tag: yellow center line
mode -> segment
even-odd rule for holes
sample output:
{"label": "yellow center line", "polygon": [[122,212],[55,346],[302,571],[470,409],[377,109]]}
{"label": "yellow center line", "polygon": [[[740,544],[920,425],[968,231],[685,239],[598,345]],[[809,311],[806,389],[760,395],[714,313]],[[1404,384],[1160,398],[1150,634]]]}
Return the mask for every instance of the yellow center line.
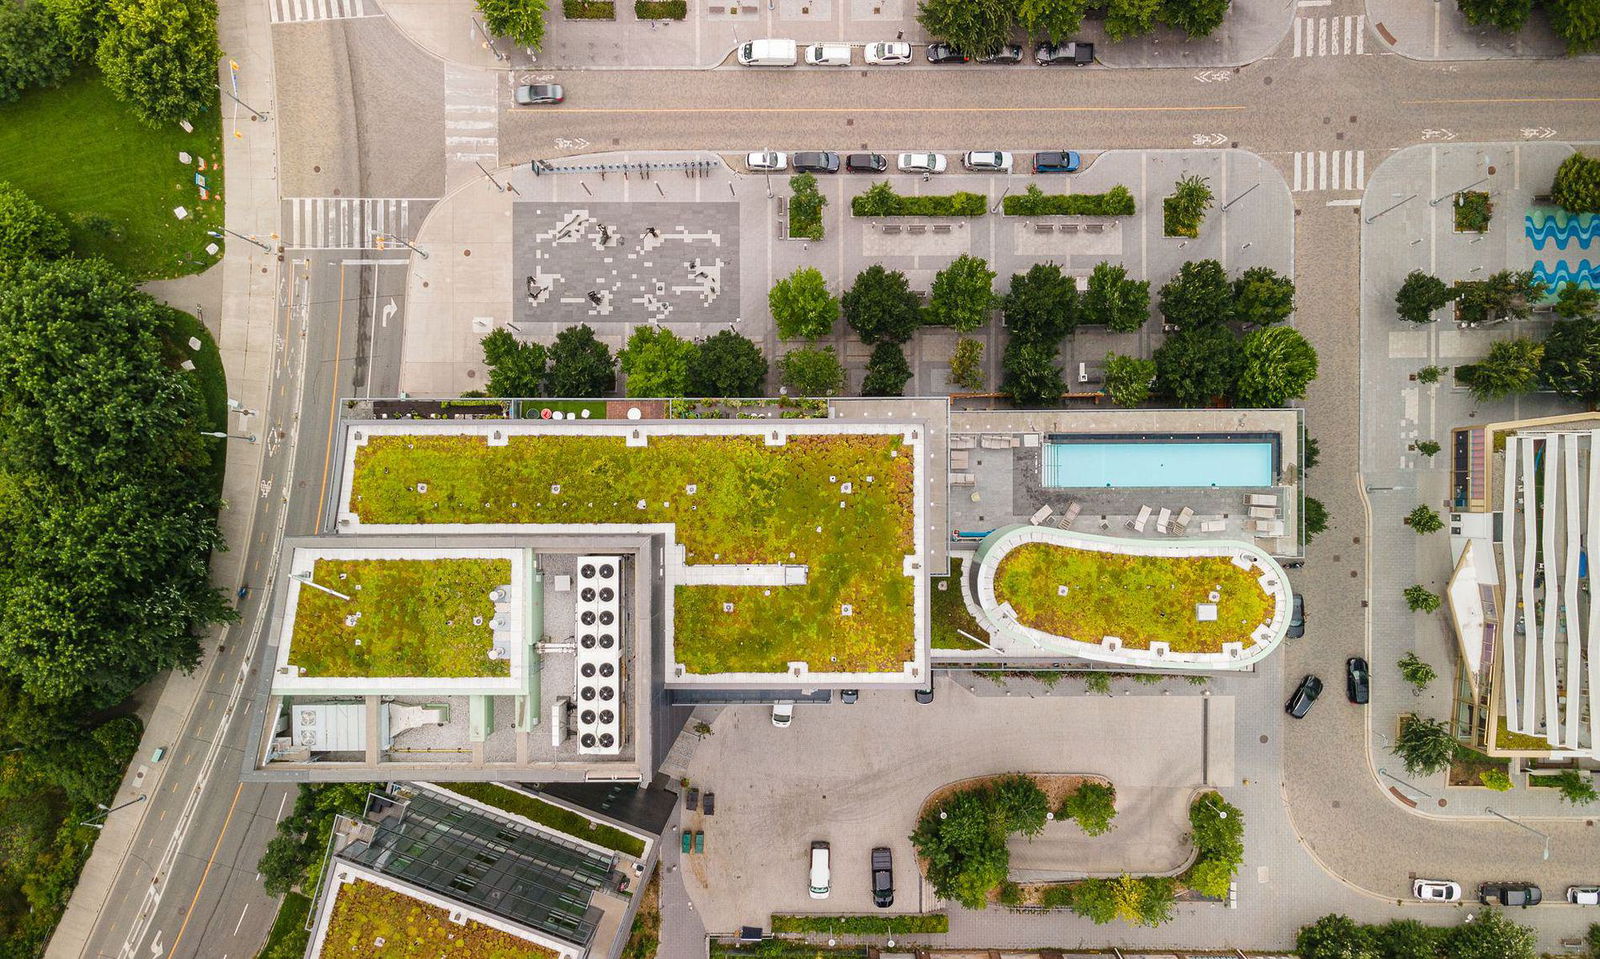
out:
{"label": "yellow center line", "polygon": [[1514,103],[1577,103],[1600,102],[1600,97],[1509,97],[1505,98],[1441,98],[1406,100],[1399,101],[1403,104],[1413,105],[1428,104],[1491,104]]}
{"label": "yellow center line", "polygon": [[342,325],[345,301],[345,265],[341,262],[339,270],[339,294],[335,344],[335,354],[332,366],[333,376],[333,388],[330,400],[330,410],[328,439],[321,479],[318,508],[313,520],[315,524],[320,524],[326,497],[326,482],[331,461],[331,455],[334,444],[334,433],[337,420],[337,406],[339,389],[338,370],[341,356],[342,340]]}
{"label": "yellow center line", "polygon": [[241,781],[236,787],[236,791],[226,817],[190,905],[177,935],[168,949],[167,954],[177,956],[177,948],[183,937],[186,929],[195,912],[195,907],[202,892],[211,868],[215,861],[238,801],[243,785]]}
{"label": "yellow center line", "polygon": [[655,108],[599,107],[562,107],[561,114],[726,114],[826,114],[830,113],[893,114],[1000,113],[1157,112],[1225,112],[1246,110],[1246,105],[1109,106],[1045,106],[1011,107],[978,106],[964,107],[865,107],[855,106],[821,107],[662,107]]}

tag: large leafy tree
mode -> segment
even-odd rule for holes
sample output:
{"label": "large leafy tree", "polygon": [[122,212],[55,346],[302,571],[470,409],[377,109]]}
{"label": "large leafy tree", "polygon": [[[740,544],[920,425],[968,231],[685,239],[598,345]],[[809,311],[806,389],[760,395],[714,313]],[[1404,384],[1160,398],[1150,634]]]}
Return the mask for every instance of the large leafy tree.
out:
{"label": "large leafy tree", "polygon": [[1002,303],[1007,330],[1013,341],[1021,340],[1049,347],[1052,357],[1062,338],[1072,331],[1077,321],[1077,295],[1074,281],[1063,274],[1060,267],[1053,263],[1040,263],[1032,266],[1026,274],[1013,275],[1010,288]]}
{"label": "large leafy tree", "polygon": [[1574,56],[1594,52],[1600,45],[1600,4],[1592,0],[1544,0],[1554,32],[1566,42],[1568,56]]}
{"label": "large leafy tree", "polygon": [[899,344],[909,340],[921,323],[921,308],[916,294],[911,291],[905,274],[899,271],[891,271],[878,264],[874,264],[857,275],[851,288],[840,300],[846,321],[858,334],[864,343],[871,345],[886,342]]}
{"label": "large leafy tree", "polygon": [[1456,297],[1461,318],[1467,322],[1483,322],[1504,317],[1524,319],[1531,315],[1532,307],[1544,297],[1545,287],[1530,271],[1518,271],[1504,270],[1479,281],[1465,281],[1457,284]]}
{"label": "large leafy tree", "polygon": [[60,36],[68,48],[72,61],[88,61],[94,57],[99,43],[108,27],[110,20],[108,5],[98,0],[37,0],[38,4],[48,11],[55,21]]}
{"label": "large leafy tree", "polygon": [[1481,911],[1474,921],[1455,927],[1446,938],[1444,953],[1452,959],[1532,959],[1537,953],[1538,934],[1533,929],[1509,920],[1499,911],[1488,909]]}
{"label": "large leafy tree", "polygon": [[1600,291],[1590,287],[1581,286],[1575,283],[1568,283],[1560,288],[1557,295],[1557,302],[1554,308],[1557,315],[1565,319],[1575,319],[1592,317],[1600,306]]}
{"label": "large leafy tree", "polygon": [[769,293],[769,307],[780,335],[787,339],[803,338],[813,340],[830,334],[840,311],[839,301],[828,291],[823,274],[814,268],[802,267],[777,282]]}
{"label": "large leafy tree", "polygon": [[1394,741],[1393,752],[1402,760],[1408,773],[1415,775],[1432,775],[1445,769],[1460,751],[1460,745],[1444,722],[1406,715],[1402,720],[1399,732]]}
{"label": "large leafy tree", "polygon": [[1115,332],[1135,332],[1148,320],[1150,305],[1150,282],[1130,279],[1124,266],[1101,261],[1092,271],[1080,307],[1080,322],[1088,324],[1103,324]]}
{"label": "large leafy tree", "polygon": [[861,395],[882,397],[903,395],[905,387],[913,375],[903,350],[898,344],[884,342],[875,347],[867,365],[866,373]]}
{"label": "large leafy tree", "polygon": [[997,300],[991,287],[997,274],[989,268],[986,260],[963,253],[948,266],[937,273],[932,284],[931,297],[926,313],[926,323],[947,325],[962,333],[970,332],[987,322]]}
{"label": "large leafy tree", "polygon": [[[59,220],[31,199],[27,194],[5,182],[0,182],[0,262],[34,258],[53,259],[67,254],[70,243],[69,235]],[[0,60],[5,55],[0,50]]]}
{"label": "large leafy tree", "polygon": [[690,366],[697,349],[693,342],[680,338],[669,330],[651,325],[640,325],[630,336],[626,345],[618,354],[619,365],[626,376],[626,394],[630,397],[681,397],[689,391]]}
{"label": "large leafy tree", "polygon": [[1376,938],[1371,928],[1358,923],[1344,915],[1330,914],[1307,926],[1301,928],[1297,936],[1295,953],[1302,959],[1379,959],[1380,955]]}
{"label": "large leafy tree", "polygon": [[1222,24],[1227,14],[1231,0],[1162,0],[1158,17],[1170,27],[1184,31],[1190,39],[1206,37]]}
{"label": "large leafy tree", "polygon": [[1008,343],[1002,359],[1003,378],[1000,389],[1011,396],[1016,403],[1024,405],[1038,405],[1058,402],[1065,390],[1060,366],[1056,364],[1057,350],[1053,344],[1038,343],[1014,336]]}
{"label": "large leafy tree", "polygon": [[724,330],[698,344],[698,350],[691,356],[689,364],[689,395],[705,397],[752,397],[764,395],[764,387],[769,365],[760,348],[751,340],[730,330]]}
{"label": "large leafy tree", "polygon": [[1114,43],[1149,33],[1154,28],[1157,15],[1161,8],[1161,0],[1108,0],[1104,24],[1108,38]]}
{"label": "large leafy tree", "polygon": [[1130,407],[1136,406],[1148,399],[1156,373],[1156,365],[1154,361],[1112,352],[1107,354],[1105,359],[1104,390],[1119,406]]}
{"label": "large leafy tree", "polygon": [[1413,270],[1407,275],[1395,297],[1397,313],[1401,319],[1414,323],[1432,322],[1436,311],[1451,302],[1455,294],[1443,281],[1420,270]]}
{"label": "large leafy tree", "polygon": [[1559,393],[1579,399],[1594,409],[1600,402],[1600,320],[1590,317],[1557,323],[1543,345],[1541,371],[1544,381]]}
{"label": "large leafy tree", "polygon": [[217,65],[221,55],[216,32],[216,6],[214,0],[107,0],[107,28],[97,47],[96,61],[109,87],[147,123],[154,124],[196,118],[202,111],[217,109]]}
{"label": "large leafy tree", "polygon": [[1048,40],[1053,43],[1063,42],[1073,37],[1081,26],[1085,10],[1089,5],[1088,0],[1020,0],[1017,4],[1017,19],[1031,38]]}
{"label": "large leafy tree", "polygon": [[982,389],[986,380],[983,363],[984,344],[979,340],[962,336],[957,340],[949,361],[951,383],[965,390],[974,391]]}
{"label": "large leafy tree", "polygon": [[845,372],[832,346],[820,348],[808,348],[793,350],[783,356],[778,363],[781,381],[793,394],[817,397],[835,395],[843,388]]}
{"label": "large leafy tree", "polygon": [[1159,296],[1159,307],[1167,322],[1186,329],[1220,326],[1230,318],[1232,313],[1233,292],[1223,267],[1217,260],[1188,261],[1181,266],[1178,272],[1161,290]]}
{"label": "large leafy tree", "polygon": [[1196,329],[1182,330],[1170,336],[1155,352],[1153,357],[1157,368],[1157,391],[1169,395],[1181,406],[1203,406],[1218,398],[1225,398],[1232,395],[1239,377],[1239,348],[1237,339],[1226,327],[1214,326]]}
{"label": "large leafy tree", "polygon": [[511,38],[517,45],[537,51],[542,45],[545,27],[544,19],[547,7],[547,0],[477,0],[477,6],[483,17],[488,30],[495,35]]}
{"label": "large leafy tree", "polygon": [[499,397],[532,397],[540,395],[546,378],[547,350],[542,344],[522,344],[506,329],[500,328],[485,336],[481,342],[486,364],[490,370],[485,389],[489,395]]}
{"label": "large leafy tree", "polygon": [[550,366],[546,375],[546,390],[549,396],[578,398],[602,396],[615,388],[615,361],[608,347],[597,340],[592,329],[586,323],[560,331],[548,351]]}
{"label": "large leafy tree", "polygon": [[1490,401],[1534,391],[1537,387],[1545,345],[1526,337],[1494,342],[1486,357],[1478,363],[1461,369],[1460,375],[1475,397],[1481,401]]}
{"label": "large leafy tree", "polygon": [[1235,397],[1239,405],[1266,408],[1283,406],[1288,400],[1303,397],[1307,386],[1316,376],[1318,365],[1317,354],[1309,342],[1295,329],[1285,326],[1273,326],[1252,331],[1243,338]]}
{"label": "large leafy tree", "polygon": [[201,631],[234,615],[209,581],[209,555],[224,544],[215,519],[220,504],[214,477],[221,445],[199,433],[212,427],[196,376],[181,369],[161,337],[173,337],[174,316],[101,261],[26,261],[0,275],[0,520],[0,623],[0,672],[16,679],[29,697],[50,708],[99,708],[118,703],[135,687],[167,667],[191,668],[198,662]]}
{"label": "large leafy tree", "polygon": [[1016,19],[1016,0],[919,0],[917,20],[931,36],[946,41],[958,49],[974,56],[985,55],[998,51],[1009,38]]}
{"label": "large leafy tree", "polygon": [[1576,152],[1566,158],[1558,168],[1550,192],[1555,203],[1571,213],[1600,213],[1600,158]]}
{"label": "large leafy tree", "polygon": [[1532,0],[1457,0],[1458,6],[1469,24],[1476,26],[1492,26],[1504,32],[1512,33],[1521,29],[1528,19],[1533,5]]}
{"label": "large leafy tree", "polygon": [[49,9],[37,3],[0,3],[0,103],[13,102],[27,90],[40,87],[57,86],[72,73],[74,57],[54,17]]}
{"label": "large leafy tree", "polygon": [[1267,267],[1254,267],[1243,272],[1233,283],[1233,318],[1238,322],[1264,326],[1286,320],[1294,311],[1294,285],[1292,280]]}

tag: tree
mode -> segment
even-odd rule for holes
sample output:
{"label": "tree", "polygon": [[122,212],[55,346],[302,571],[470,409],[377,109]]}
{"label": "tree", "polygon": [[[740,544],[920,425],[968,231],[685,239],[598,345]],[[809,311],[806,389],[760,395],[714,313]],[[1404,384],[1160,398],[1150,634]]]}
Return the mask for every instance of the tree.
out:
{"label": "tree", "polygon": [[339,814],[352,815],[362,812],[374,785],[363,783],[339,783],[335,784],[301,784],[291,813],[278,822],[274,836],[257,866],[269,895],[279,896],[297,887],[309,895],[317,886],[334,821]]}
{"label": "tree", "polygon": [[1328,522],[1328,516],[1325,505],[1319,500],[1308,496],[1305,500],[1304,511],[1304,527],[1308,545],[1313,538],[1326,530]]}
{"label": "tree", "polygon": [[1505,792],[1513,788],[1513,784],[1507,772],[1502,769],[1491,769],[1479,772],[1479,778],[1482,785],[1494,791]]}
{"label": "tree", "polygon": [[1451,959],[1533,959],[1537,952],[1538,936],[1534,930],[1505,918],[1503,914],[1495,910],[1485,909],[1480,912],[1475,921],[1453,928],[1445,938],[1443,953]]}
{"label": "tree", "polygon": [[58,32],[68,49],[68,60],[86,62],[94,58],[98,45],[108,26],[110,15],[106,4],[91,0],[39,0],[38,4],[48,11],[54,19]]}
{"label": "tree", "polygon": [[1479,323],[1505,317],[1524,319],[1531,315],[1532,306],[1544,297],[1544,287],[1531,271],[1515,271],[1505,270],[1494,274],[1484,280],[1458,282],[1456,292],[1457,310],[1462,322]]}
{"label": "tree", "polygon": [[217,63],[221,56],[216,29],[216,4],[211,0],[107,0],[107,28],[97,47],[96,60],[109,88],[149,125],[195,118],[204,111],[217,109]]}
{"label": "tree", "polygon": [[1256,267],[1247,270],[1233,281],[1233,319],[1243,323],[1265,326],[1286,320],[1294,311],[1294,282],[1267,267]]}
{"label": "tree", "polygon": [[917,20],[933,37],[946,41],[957,49],[975,57],[997,52],[1008,40],[1015,21],[1015,0],[919,0]]}
{"label": "tree", "polygon": [[819,242],[825,234],[822,212],[828,200],[818,191],[815,175],[807,172],[791,176],[789,181],[792,193],[789,206],[788,236],[792,238],[804,238]]}
{"label": "tree", "polygon": [[1104,324],[1112,331],[1124,333],[1137,331],[1149,318],[1150,300],[1149,281],[1137,281],[1129,279],[1125,267],[1102,261],[1095,266],[1089,278],[1080,311],[1083,323]]}
{"label": "tree", "polygon": [[852,209],[855,215],[862,217],[879,217],[891,215],[896,208],[899,197],[886,179],[873,184],[862,194],[852,201]]}
{"label": "tree", "polygon": [[1158,16],[1161,21],[1173,28],[1183,30],[1191,40],[1208,36],[1224,22],[1231,0],[1163,0]]}
{"label": "tree", "polygon": [[[1413,652],[1409,652],[1397,662],[1404,680],[1415,687],[1418,692],[1423,691],[1437,676],[1437,672]],[[1436,595],[1433,600],[1435,607],[1439,604]],[[1407,594],[1408,601],[1412,598],[1409,588]],[[1413,609],[1420,608],[1414,605]]]}
{"label": "tree", "polygon": [[899,344],[884,342],[875,347],[867,365],[866,374],[862,389],[862,396],[902,396],[906,385],[914,375]]}
{"label": "tree", "polygon": [[1316,438],[1305,437],[1303,445],[1303,461],[1302,468],[1307,474],[1317,465],[1320,455],[1320,444]]}
{"label": "tree", "polygon": [[1000,389],[1020,405],[1037,405],[1058,402],[1065,390],[1060,366],[1056,364],[1057,351],[1055,346],[1032,342],[1020,337],[1013,337],[1007,345],[1002,361],[1003,378]]}
{"label": "tree", "polygon": [[1531,12],[1533,0],[1458,0],[1458,6],[1469,24],[1476,26],[1492,26],[1505,33],[1515,33],[1522,28]]}
{"label": "tree", "polygon": [[1495,341],[1486,357],[1477,364],[1458,370],[1458,375],[1469,387],[1474,397],[1481,401],[1499,400],[1508,396],[1532,392],[1538,387],[1540,369],[1545,345],[1528,338]]}
{"label": "tree", "polygon": [[1036,836],[1043,831],[1049,810],[1048,797],[1031,776],[1012,774],[1001,777],[991,785],[991,806],[999,821],[1000,827],[1007,833],[1019,833],[1028,837]]}
{"label": "tree", "polygon": [[957,340],[950,359],[950,381],[964,390],[977,391],[984,387],[985,377],[982,361],[985,345],[977,339],[962,337]]}
{"label": "tree", "polygon": [[1089,919],[1096,924],[1106,924],[1116,919],[1119,911],[1117,889],[1113,880],[1105,879],[1088,879],[1072,887],[1070,907],[1074,913]]}
{"label": "tree", "polygon": [[1460,746],[1444,722],[1407,715],[1402,718],[1399,731],[1392,750],[1403,762],[1408,773],[1415,775],[1432,775],[1445,769],[1457,755]]}
{"label": "tree", "polygon": [[546,0],[477,0],[477,7],[482,14],[488,30],[495,35],[509,37],[519,46],[538,51],[542,45],[545,27],[544,19],[547,6]]}
{"label": "tree", "polygon": [[846,321],[867,345],[875,345],[881,342],[903,343],[909,340],[920,324],[920,305],[916,294],[911,291],[905,274],[899,271],[889,271],[879,264],[874,264],[857,275],[851,288],[840,300]]}
{"label": "tree", "polygon": [[1114,786],[1108,783],[1085,782],[1063,801],[1057,818],[1070,818],[1077,822],[1080,828],[1089,836],[1100,836],[1112,829],[1111,823],[1116,814]]}
{"label": "tree", "polygon": [[1600,306],[1600,291],[1590,287],[1581,286],[1576,283],[1567,283],[1560,288],[1557,294],[1557,302],[1554,308],[1557,315],[1565,319],[1573,319],[1592,318]]}
{"label": "tree", "polygon": [[769,306],[780,336],[786,339],[808,339],[813,341],[831,333],[840,311],[839,300],[828,291],[823,274],[814,268],[802,267],[777,282],[769,293]]}
{"label": "tree", "polygon": [[1566,770],[1550,778],[1561,794],[1563,801],[1575,805],[1586,805],[1594,802],[1600,798],[1589,774],[1583,773],[1576,770]]}
{"label": "tree", "polygon": [[549,396],[578,398],[603,396],[615,388],[615,362],[608,347],[597,340],[592,329],[586,323],[560,331],[548,351],[550,366],[546,376],[546,389]]}
{"label": "tree", "polygon": [[1017,19],[1030,38],[1047,40],[1052,43],[1059,43],[1071,38],[1079,31],[1088,0],[1019,0],[1017,7]]}
{"label": "tree", "polygon": [[[5,182],[0,182],[0,263],[10,260],[35,259],[56,259],[67,254],[70,243],[68,233],[59,220],[31,199],[27,194]],[[0,7],[0,26],[3,26],[4,7]],[[0,86],[0,100],[3,100],[3,86]],[[0,62],[4,55],[0,49]],[[0,76],[0,85],[5,80]]]}
{"label": "tree", "polygon": [[1581,400],[1592,409],[1600,402],[1600,320],[1591,317],[1556,323],[1545,341],[1540,364],[1540,375],[1546,384],[1560,394]]}
{"label": "tree", "polygon": [[1211,859],[1196,862],[1184,876],[1185,885],[1201,895],[1216,899],[1224,899],[1228,896],[1235,869],[1233,865],[1223,860]]}
{"label": "tree", "polygon": [[38,3],[0,4],[0,104],[13,102],[29,89],[58,86],[72,73],[74,57],[51,11]]}
{"label": "tree", "polygon": [[781,358],[778,365],[781,380],[793,393],[803,396],[828,396],[837,394],[844,384],[844,370],[832,346],[820,348],[807,348],[792,350]]}
{"label": "tree", "polygon": [[630,397],[682,397],[688,392],[691,362],[697,349],[693,342],[680,338],[669,330],[652,325],[641,325],[634,330],[625,347],[616,355],[622,372],[627,375],[626,395]]}
{"label": "tree", "polygon": [[1600,213],[1600,159],[1575,151],[1563,161],[1556,172],[1550,192],[1553,201],[1569,213]]}
{"label": "tree", "polygon": [[500,328],[485,336],[481,342],[486,364],[491,369],[485,389],[488,395],[499,397],[532,397],[540,395],[546,375],[547,351],[542,344],[522,344],[506,329]]}
{"label": "tree", "polygon": [[1443,523],[1438,513],[1431,508],[1424,504],[1418,504],[1407,516],[1404,522],[1420,535],[1430,534],[1443,528]]}
{"label": "tree", "polygon": [[1545,4],[1555,34],[1566,42],[1568,56],[1574,56],[1594,52],[1600,45],[1600,7],[1591,0],[1546,0]]}
{"label": "tree", "polygon": [[1418,452],[1430,458],[1438,453],[1442,448],[1440,444],[1436,441],[1430,440],[1416,442],[1415,447]]}
{"label": "tree", "polygon": [[1181,266],[1178,273],[1159,291],[1159,308],[1167,322],[1187,330],[1223,325],[1232,315],[1232,289],[1223,267],[1217,260],[1188,261]]}
{"label": "tree", "polygon": [[1451,302],[1455,294],[1443,281],[1420,270],[1413,270],[1406,277],[1395,297],[1397,313],[1401,319],[1414,323],[1434,322],[1436,311]]}
{"label": "tree", "polygon": [[1135,407],[1148,399],[1156,373],[1155,361],[1108,352],[1105,359],[1104,390],[1118,406]]}
{"label": "tree", "polygon": [[1164,233],[1168,236],[1197,237],[1207,209],[1212,206],[1214,196],[1206,178],[1196,175],[1188,175],[1175,182],[1173,194],[1163,200]]}
{"label": "tree", "polygon": [[[1420,584],[1415,584],[1406,588],[1403,592],[1409,609],[1413,611],[1433,612],[1438,609],[1442,602],[1441,597]],[[1402,659],[1401,669],[1405,671],[1405,663]],[[1409,655],[1414,657],[1414,653]]]}
{"label": "tree", "polygon": [[1243,860],[1244,819],[1241,811],[1221,797],[1220,793],[1211,791],[1203,794],[1191,804],[1189,815],[1191,826],[1191,839],[1203,858],[1217,858],[1237,863]]}
{"label": "tree", "polygon": [[689,362],[689,395],[703,397],[752,397],[764,395],[764,387],[769,365],[760,348],[751,340],[730,330],[723,330],[701,342]]}
{"label": "tree", "polygon": [[1302,959],[1379,959],[1380,955],[1372,930],[1343,915],[1330,914],[1301,929],[1297,936],[1295,953]]}
{"label": "tree", "polygon": [[1053,353],[1060,342],[1075,327],[1077,294],[1074,282],[1062,274],[1060,267],[1052,262],[1033,265],[1026,274],[1013,275],[1010,288],[1002,303],[1006,326],[1013,341],[1020,339],[1030,343],[1047,345]]}
{"label": "tree", "polygon": [[1109,39],[1114,43],[1149,33],[1154,27],[1156,19],[1161,7],[1161,0],[1109,0],[1104,25]]}
{"label": "tree", "polygon": [[1179,405],[1194,407],[1207,405],[1215,398],[1226,398],[1234,392],[1239,376],[1239,354],[1237,338],[1226,328],[1220,325],[1180,331],[1169,336],[1153,356],[1157,369],[1157,392],[1172,396]]}
{"label": "tree", "polygon": [[1448,372],[1449,368],[1435,365],[1431,365],[1419,369],[1416,375],[1417,382],[1425,384],[1433,384],[1437,383],[1445,372]]}
{"label": "tree", "polygon": [[1242,342],[1239,379],[1236,388],[1236,400],[1241,406],[1266,408],[1284,406],[1288,400],[1303,397],[1307,386],[1316,376],[1318,363],[1316,351],[1297,330],[1286,326],[1274,326],[1255,330],[1245,335]]}
{"label": "tree", "polygon": [[989,893],[1006,880],[1009,855],[1005,845],[1006,815],[994,802],[994,792],[989,786],[981,785],[956,792],[922,817],[910,839],[927,865],[927,878],[938,896],[955,900],[970,909],[983,908]]}
{"label": "tree", "polygon": [[963,254],[934,277],[925,323],[950,326],[960,333],[970,332],[985,324],[994,308],[996,298],[991,287],[997,274],[988,268],[987,260]]}

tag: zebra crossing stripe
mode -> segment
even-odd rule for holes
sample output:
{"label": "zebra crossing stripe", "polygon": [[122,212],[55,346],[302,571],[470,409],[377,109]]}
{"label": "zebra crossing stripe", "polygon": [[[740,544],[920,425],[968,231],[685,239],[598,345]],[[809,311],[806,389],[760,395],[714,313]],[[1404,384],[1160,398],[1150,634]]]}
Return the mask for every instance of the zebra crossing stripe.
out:
{"label": "zebra crossing stripe", "polygon": [[1298,17],[1291,32],[1293,40],[1292,57],[1361,55],[1365,53],[1364,45],[1365,15],[1352,15],[1335,17]]}
{"label": "zebra crossing stripe", "polygon": [[1363,190],[1365,181],[1364,151],[1297,151],[1292,159],[1292,192],[1304,192],[1334,190]]}

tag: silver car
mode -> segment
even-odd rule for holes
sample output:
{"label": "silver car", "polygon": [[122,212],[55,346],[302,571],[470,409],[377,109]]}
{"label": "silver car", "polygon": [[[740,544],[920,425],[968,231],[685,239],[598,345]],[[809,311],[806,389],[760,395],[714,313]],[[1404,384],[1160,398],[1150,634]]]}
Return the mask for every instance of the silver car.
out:
{"label": "silver car", "polygon": [[962,165],[966,170],[980,172],[988,172],[1011,173],[1013,166],[1013,158],[1011,153],[996,151],[970,151],[963,156]]}
{"label": "silver car", "polygon": [[562,103],[564,99],[564,90],[562,86],[557,84],[532,84],[517,86],[515,93],[515,101],[517,105],[550,105]]}
{"label": "silver car", "polygon": [[947,169],[947,161],[945,155],[934,153],[903,153],[898,155],[897,166],[900,173],[921,173],[925,174],[942,173]]}
{"label": "silver car", "polygon": [[746,159],[748,169],[754,172],[781,172],[788,169],[788,158],[785,153],[774,151],[749,152]]}

